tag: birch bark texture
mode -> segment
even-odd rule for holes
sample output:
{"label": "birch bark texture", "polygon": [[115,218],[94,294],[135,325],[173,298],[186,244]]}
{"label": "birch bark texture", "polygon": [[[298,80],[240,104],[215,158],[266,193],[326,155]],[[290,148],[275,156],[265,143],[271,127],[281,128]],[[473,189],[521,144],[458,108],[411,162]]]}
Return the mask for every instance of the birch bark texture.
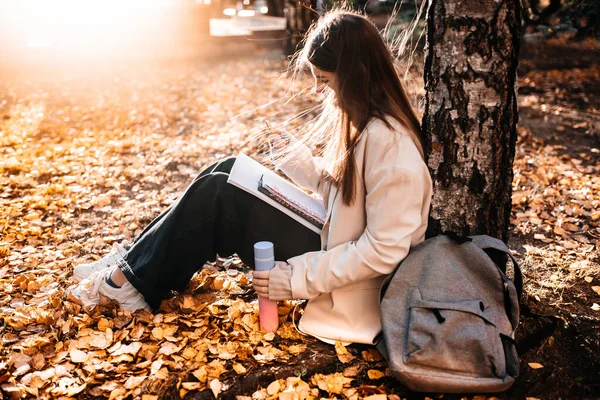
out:
{"label": "birch bark texture", "polygon": [[426,139],[426,158],[434,183],[434,190],[428,234],[433,235],[445,231],[453,231],[460,234],[486,234],[507,241],[511,206],[512,184],[518,114],[516,96],[516,73],[519,49],[521,10],[519,0],[428,0],[424,79],[426,92],[423,128]]}

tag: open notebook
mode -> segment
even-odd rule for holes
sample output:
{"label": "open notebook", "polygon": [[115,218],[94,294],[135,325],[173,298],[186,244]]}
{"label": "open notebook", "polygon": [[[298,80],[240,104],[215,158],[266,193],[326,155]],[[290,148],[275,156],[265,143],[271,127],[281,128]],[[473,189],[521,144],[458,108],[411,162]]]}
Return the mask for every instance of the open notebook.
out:
{"label": "open notebook", "polygon": [[325,222],[327,213],[321,200],[310,195],[254,160],[240,152],[228,177],[228,182],[252,194],[293,218],[315,232],[320,233]]}

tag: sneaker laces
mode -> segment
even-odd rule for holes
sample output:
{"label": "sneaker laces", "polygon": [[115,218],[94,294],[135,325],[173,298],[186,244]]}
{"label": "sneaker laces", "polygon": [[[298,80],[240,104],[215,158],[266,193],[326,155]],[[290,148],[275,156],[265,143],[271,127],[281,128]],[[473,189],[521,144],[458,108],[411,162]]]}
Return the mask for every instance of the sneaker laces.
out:
{"label": "sneaker laces", "polygon": [[100,293],[99,292],[101,286],[113,272],[112,268],[99,271],[91,275],[85,280],[81,284],[81,290],[84,291],[85,290],[86,295],[91,299],[99,298]]}
{"label": "sneaker laces", "polygon": [[125,257],[127,253],[127,247],[114,243],[112,249],[108,255],[107,258],[115,264],[113,265],[119,265]]}

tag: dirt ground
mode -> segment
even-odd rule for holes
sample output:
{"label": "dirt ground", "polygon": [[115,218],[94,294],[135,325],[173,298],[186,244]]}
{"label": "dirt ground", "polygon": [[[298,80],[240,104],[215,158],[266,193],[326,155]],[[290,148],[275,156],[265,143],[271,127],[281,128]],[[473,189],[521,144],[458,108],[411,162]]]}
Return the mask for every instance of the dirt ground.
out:
{"label": "dirt ground", "polygon": [[[526,43],[521,50],[519,73],[519,125],[544,144],[557,150],[555,156],[580,159],[582,165],[593,166],[597,180],[600,161],[600,49],[596,41],[577,43],[555,39],[544,42]],[[534,295],[541,286],[530,276],[527,303],[538,314],[558,316],[560,320],[555,332],[527,351],[521,353],[522,373],[519,382],[506,396],[530,396],[542,398],[600,398],[600,314],[589,306],[599,301],[599,295],[591,290],[591,285],[586,280],[577,279],[555,286],[541,297]],[[539,333],[548,334],[552,324],[550,320],[525,317],[519,335],[522,341]],[[524,254],[523,245],[534,244],[544,246],[543,242],[536,240],[533,233],[525,233],[516,229],[510,241],[511,247]],[[543,364],[544,369],[534,370],[528,368],[526,363],[534,361]],[[588,259],[600,262],[597,246]],[[593,284],[598,284],[600,278],[596,271],[593,275]]]}

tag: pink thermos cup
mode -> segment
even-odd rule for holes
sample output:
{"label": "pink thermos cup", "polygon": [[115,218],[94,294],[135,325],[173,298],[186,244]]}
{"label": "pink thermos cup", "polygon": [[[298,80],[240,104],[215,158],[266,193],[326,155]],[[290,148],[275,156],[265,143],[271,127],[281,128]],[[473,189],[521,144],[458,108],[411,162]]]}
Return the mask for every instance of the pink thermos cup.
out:
{"label": "pink thermos cup", "polygon": [[[277,302],[259,296],[259,317],[260,329],[267,332],[277,331],[279,322],[277,306]],[[260,271],[271,270],[275,264],[273,243],[266,241],[256,242],[254,246],[255,266],[255,271]]]}

